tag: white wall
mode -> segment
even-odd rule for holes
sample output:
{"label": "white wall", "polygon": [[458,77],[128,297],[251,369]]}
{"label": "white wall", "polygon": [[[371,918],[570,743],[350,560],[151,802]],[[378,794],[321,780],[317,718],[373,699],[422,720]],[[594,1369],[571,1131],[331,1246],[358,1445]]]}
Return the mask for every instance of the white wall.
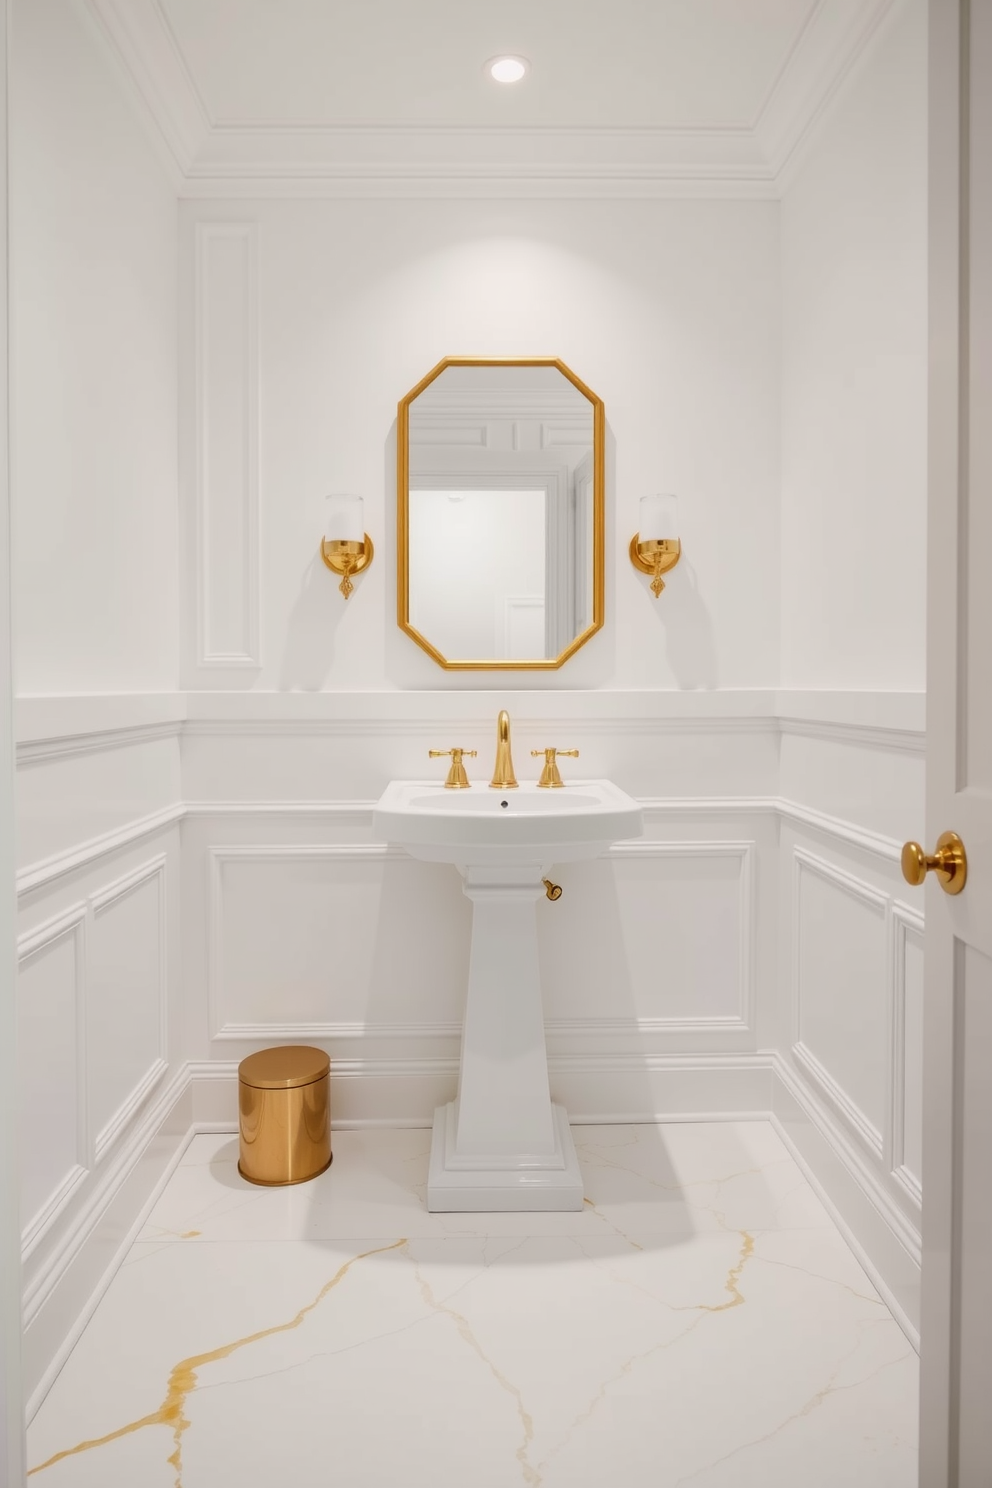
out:
{"label": "white wall", "polygon": [[925,683],[927,321],[926,0],[903,0],[805,159],[781,206],[783,309],[782,362],[782,683],[787,687],[923,690]]}
{"label": "white wall", "polygon": [[[910,836],[923,840],[925,762],[921,697],[908,713],[889,706],[886,730],[864,727],[857,738],[841,723],[826,728],[810,720],[818,689],[859,688],[867,710],[900,688],[921,693],[925,683],[927,345],[927,7],[923,0],[901,0],[805,154],[781,205],[783,309],[782,384],[782,676],[786,706],[780,757],[780,790],[800,811],[783,825],[780,870],[782,1051],[777,1111],[881,1272],[910,1322],[918,1316],[922,1070],[919,1037],[924,899],[903,883],[893,848]],[[859,825],[849,840],[826,837],[816,826],[821,813]]]}
{"label": "white wall", "polygon": [[[18,876],[17,1083],[24,1304],[23,1365],[26,1397],[33,1397],[118,1249],[182,1133],[175,1130],[179,953],[179,744],[174,709],[154,699],[178,682],[177,311],[177,206],[175,192],[121,87],[118,70],[82,0],[14,0],[11,58],[11,244],[13,589],[18,728],[17,832]],[[144,694],[130,708],[102,695],[77,706],[61,695],[115,692]],[[29,695],[49,694],[32,715]]]}
{"label": "white wall", "polygon": [[[194,688],[330,689],[427,688],[730,688],[774,685],[778,668],[778,211],[776,203],[723,201],[501,202],[449,201],[187,202],[182,207],[183,308],[184,685]],[[558,674],[446,674],[395,627],[395,419],[397,402],[444,354],[558,355],[604,399],[609,430],[607,496],[607,624]],[[362,493],[378,558],[346,605],[317,557],[324,493],[331,489]],[[641,495],[660,489],[680,492],[685,555],[659,604],[627,560]]]}
{"label": "white wall", "polygon": [[14,0],[11,93],[11,234],[13,385],[12,449],[15,538],[16,683],[20,693],[166,689],[177,682],[176,354],[177,306],[175,193],[124,94],[110,55],[79,0]]}

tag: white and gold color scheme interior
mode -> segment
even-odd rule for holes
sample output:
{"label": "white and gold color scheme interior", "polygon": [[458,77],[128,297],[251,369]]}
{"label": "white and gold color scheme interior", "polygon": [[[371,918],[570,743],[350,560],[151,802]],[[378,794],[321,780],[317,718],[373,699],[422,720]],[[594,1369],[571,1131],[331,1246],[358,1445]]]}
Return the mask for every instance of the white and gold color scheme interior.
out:
{"label": "white and gold color scheme interior", "polygon": [[[925,0],[547,0],[493,4],[228,0],[10,0],[9,59],[9,406],[12,613],[11,728],[0,732],[0,858],[10,879],[0,964],[17,970],[0,1013],[0,1318],[23,1316],[23,1340],[0,1334],[0,1388],[13,1424],[5,1482],[53,1488],[211,1488],[229,1481],[384,1483],[657,1488],[911,1488],[923,1254],[924,947],[939,897],[963,911],[984,882],[985,849],[956,818],[926,820],[927,21]],[[434,1113],[457,1100],[460,1072],[494,1057],[465,1019],[481,913],[514,898],[526,935],[527,1065],[549,1107],[567,1111],[572,1210],[456,1214],[428,1206]],[[256,1190],[236,1176],[238,1064],[257,1050],[312,1045],[330,1055],[334,1164],[298,1189]],[[519,883],[482,882],[486,863],[416,854],[375,820],[390,781],[427,791],[444,828],[485,798],[487,832],[573,807],[589,781],[612,784],[643,826],[594,838],[595,857],[539,840]],[[470,476],[520,507],[499,588],[460,527],[474,497]],[[658,599],[629,551],[652,493],[678,494],[677,557]],[[969,883],[957,899],[903,880],[902,843],[932,854],[945,827],[966,839]],[[526,77],[502,87],[482,70],[501,47],[528,58]],[[369,540],[365,571],[329,572],[323,548]],[[327,492],[361,497],[361,522],[328,531]],[[512,788],[496,734],[502,711],[512,720]]]}

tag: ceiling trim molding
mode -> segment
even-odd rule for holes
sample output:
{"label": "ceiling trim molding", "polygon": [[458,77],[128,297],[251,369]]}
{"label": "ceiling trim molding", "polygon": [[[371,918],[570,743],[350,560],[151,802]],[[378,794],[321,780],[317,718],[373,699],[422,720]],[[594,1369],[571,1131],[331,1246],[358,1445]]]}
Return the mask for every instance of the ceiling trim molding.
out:
{"label": "ceiling trim molding", "polygon": [[836,104],[840,102],[876,43],[887,29],[888,25],[903,8],[906,0],[872,0],[857,10],[856,22],[842,44],[840,54],[825,70],[818,83],[812,86],[807,108],[801,117],[794,117],[791,129],[782,131],[777,139],[772,139],[767,123],[764,145],[778,185],[780,195],[784,195],[801,166],[802,161]]}
{"label": "ceiling trim molding", "polygon": [[183,179],[188,175],[214,124],[196,87],[177,41],[158,0],[85,0],[85,5],[112,46]]}
{"label": "ceiling trim molding", "polygon": [[601,198],[716,197],[773,199],[782,195],[801,153],[900,0],[813,0],[765,99],[750,125],[688,128],[486,128],[318,126],[289,122],[267,127],[213,119],[159,0],[84,0],[115,51],[179,173],[178,194],[191,198]]}

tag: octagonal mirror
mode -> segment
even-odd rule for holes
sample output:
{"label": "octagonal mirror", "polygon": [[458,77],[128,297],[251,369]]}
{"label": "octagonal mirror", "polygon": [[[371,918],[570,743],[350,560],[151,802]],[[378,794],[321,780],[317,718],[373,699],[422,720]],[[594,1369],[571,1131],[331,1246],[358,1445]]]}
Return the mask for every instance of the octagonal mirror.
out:
{"label": "octagonal mirror", "polygon": [[448,669],[557,669],[603,625],[604,595],[604,413],[602,401],[560,360],[549,358],[489,359],[445,358],[400,402],[398,413],[398,625],[440,665]]}

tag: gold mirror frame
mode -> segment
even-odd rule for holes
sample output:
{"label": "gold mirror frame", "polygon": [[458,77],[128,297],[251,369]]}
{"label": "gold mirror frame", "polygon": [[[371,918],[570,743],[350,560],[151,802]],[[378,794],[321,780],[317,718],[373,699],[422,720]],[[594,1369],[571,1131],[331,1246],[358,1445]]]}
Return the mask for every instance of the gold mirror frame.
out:
{"label": "gold mirror frame", "polygon": [[[398,403],[397,426],[397,621],[400,629],[446,670],[554,670],[559,668],[603,626],[605,603],[605,414],[603,401],[560,359],[551,357],[445,357]],[[558,369],[591,403],[593,411],[593,621],[557,658],[528,660],[449,660],[409,622],[409,413],[411,404],[447,367],[552,367]]]}

